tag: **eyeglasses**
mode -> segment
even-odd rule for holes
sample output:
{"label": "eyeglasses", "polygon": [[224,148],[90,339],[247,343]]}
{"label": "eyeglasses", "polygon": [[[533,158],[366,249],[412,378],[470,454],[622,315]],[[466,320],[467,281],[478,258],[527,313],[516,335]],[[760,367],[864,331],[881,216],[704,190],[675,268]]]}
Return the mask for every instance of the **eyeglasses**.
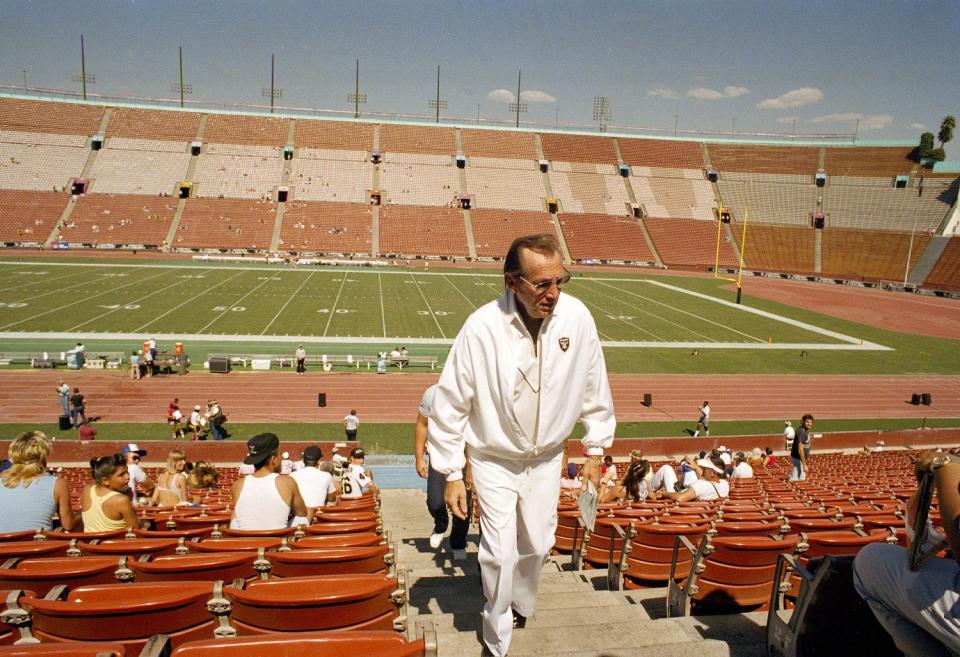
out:
{"label": "eyeglasses", "polygon": [[538,294],[546,293],[552,285],[556,285],[558,290],[571,281],[572,275],[568,272],[563,275],[555,279],[550,279],[536,283],[530,281],[519,274],[515,274],[517,278],[525,282],[534,288]]}
{"label": "eyeglasses", "polygon": [[133,461],[135,462],[139,462],[140,460],[140,456],[136,455],[135,454],[132,458]]}

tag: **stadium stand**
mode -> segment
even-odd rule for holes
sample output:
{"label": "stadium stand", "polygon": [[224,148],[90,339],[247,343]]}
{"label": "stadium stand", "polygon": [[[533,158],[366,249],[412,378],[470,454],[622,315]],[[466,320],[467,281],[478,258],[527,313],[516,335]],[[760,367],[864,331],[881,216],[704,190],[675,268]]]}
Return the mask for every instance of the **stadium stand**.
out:
{"label": "stadium stand", "polygon": [[385,195],[386,202],[405,205],[453,207],[458,193],[457,170],[447,157],[447,163],[443,165],[430,164],[426,165],[399,163],[387,161],[380,166],[380,189]]}
{"label": "stadium stand", "polygon": [[251,116],[216,114],[208,114],[203,136],[204,142],[281,148],[287,144],[289,125],[288,120],[261,116]]}
{"label": "stadium stand", "polygon": [[[822,235],[822,273],[846,278],[876,280],[903,280],[909,247],[910,236],[905,234],[843,229],[825,229]],[[929,242],[930,236],[923,234],[916,234],[914,240],[910,265],[913,265],[923,252]]]}
{"label": "stadium stand", "polygon": [[809,227],[802,228],[798,227],[769,225],[750,223],[747,228],[746,250],[741,242],[742,226],[733,224],[730,227],[740,249],[744,250],[745,264],[753,270],[794,273],[811,273],[815,271],[815,234],[813,229]]}
{"label": "stadium stand", "polygon": [[385,254],[412,255],[467,256],[468,250],[463,217],[461,211],[448,208],[405,205],[392,205],[381,208],[380,215],[380,251]]}
{"label": "stadium stand", "polygon": [[194,179],[196,196],[203,197],[262,199],[271,198],[275,187],[279,185],[282,178],[283,162],[278,151],[264,146],[232,146],[220,144],[211,144],[204,147],[205,152],[198,157]]}
{"label": "stadium stand", "polygon": [[543,133],[540,135],[544,156],[548,161],[575,162],[591,164],[606,164],[616,166],[618,161],[612,138],[571,134]]}
{"label": "stadium stand", "polygon": [[933,231],[939,227],[952,203],[948,201],[949,195],[929,193],[919,194],[917,190],[908,188],[895,189],[890,178],[838,176],[830,178],[830,184],[824,189],[822,210],[827,216],[827,226],[839,228],[859,228],[877,230],[912,231]]}
{"label": "stadium stand", "polygon": [[331,201],[349,203],[364,203],[368,200],[371,180],[370,169],[364,163],[365,153],[361,151],[339,151],[304,148],[298,150],[292,164],[289,182],[293,198],[306,201]]}
{"label": "stadium stand", "polygon": [[294,144],[297,148],[323,149],[369,152],[372,148],[373,142],[374,126],[370,123],[312,120],[298,120],[295,125]]}
{"label": "stadium stand", "polygon": [[819,147],[792,146],[752,145],[708,144],[707,148],[712,166],[719,171],[722,176],[728,172],[745,172],[775,174],[793,174],[804,177],[806,182],[813,182],[813,175],[818,171]]}
{"label": "stadium stand", "polygon": [[937,289],[960,291],[960,237],[952,237],[932,270],[924,282],[925,286]]}
{"label": "stadium stand", "polygon": [[105,148],[100,151],[90,172],[91,190],[102,193],[158,195],[175,195],[177,183],[184,180],[190,160],[187,143],[141,139],[117,138],[107,140]]}
{"label": "stadium stand", "polygon": [[825,148],[824,161],[824,168],[829,176],[889,176],[909,174],[916,165],[909,157],[913,150],[913,147],[848,147],[832,146]]}
{"label": "stadium stand", "polygon": [[503,258],[513,240],[520,236],[543,233],[553,233],[555,229],[550,215],[545,212],[534,212],[514,210],[499,210],[477,209],[470,212],[477,254],[480,257],[488,257]]}
{"label": "stadium stand", "polygon": [[224,199],[195,198],[187,201],[172,248],[231,249],[246,249],[265,250],[269,248],[275,222],[276,206],[273,202]]}
{"label": "stadium stand", "polygon": [[345,254],[359,253],[364,254],[371,254],[371,235],[372,223],[370,205],[362,203],[340,203],[318,202],[298,200],[287,202],[281,232],[281,250]]}
{"label": "stadium stand", "polygon": [[631,184],[638,203],[643,209],[645,216],[668,218],[683,218],[710,221],[715,221],[714,208],[716,204],[710,184],[704,177],[702,171],[689,169],[675,170],[656,168],[636,167],[631,172]]}
{"label": "stadium stand", "polygon": [[592,259],[607,260],[621,260],[633,262],[654,263],[655,259],[644,238],[640,220],[628,217],[615,217],[607,215],[585,213],[575,214],[566,212],[558,215],[571,257],[576,260]]}
{"label": "stadium stand", "polygon": [[53,135],[2,131],[0,135],[0,188],[45,191],[66,191],[72,179],[81,175],[89,153],[85,138],[72,135]]}
{"label": "stadium stand", "polygon": [[108,138],[119,137],[134,139],[157,140],[180,142],[192,142],[196,137],[200,120],[200,113],[171,110],[160,110],[129,108],[114,108],[104,135]]}
{"label": "stadium stand", "polygon": [[177,199],[137,196],[105,194],[87,194],[79,197],[68,223],[61,229],[61,238],[72,244],[107,245],[160,245],[164,243],[169,227],[177,208]]}
{"label": "stadium stand", "polygon": [[724,207],[730,211],[734,219],[741,221],[746,217],[749,223],[782,224],[801,226],[810,226],[813,213],[817,211],[818,189],[814,184],[812,177],[785,174],[746,174],[722,173],[717,183]]}
{"label": "stadium stand", "polygon": [[92,136],[97,133],[105,108],[99,105],[76,104],[13,98],[0,98],[0,130],[9,130],[21,132],[35,132],[52,134]]}
{"label": "stadium stand", "polygon": [[384,153],[415,153],[453,156],[456,150],[455,139],[455,131],[451,128],[438,128],[414,125],[382,124],[380,131],[380,150]]}
{"label": "stadium stand", "polygon": [[613,166],[562,162],[554,162],[552,169],[548,174],[554,197],[559,200],[561,211],[568,212],[607,214],[617,216],[627,215],[630,202],[626,188],[620,176],[616,174]]}
{"label": "stadium stand", "polygon": [[512,160],[499,158],[473,157],[465,171],[467,189],[473,198],[472,203],[474,207],[487,208],[501,208],[513,210],[540,211],[545,210],[543,177],[532,160]]}
{"label": "stadium stand", "polygon": [[702,170],[704,166],[703,149],[702,145],[698,142],[675,140],[667,140],[619,138],[618,143],[623,161],[632,167],[653,167],[679,169],[693,169]]}
{"label": "stadium stand", "polygon": [[[644,223],[664,264],[680,268],[700,268],[713,265],[715,260],[717,233],[716,223],[683,219],[645,218]],[[733,250],[723,235],[721,235],[720,266],[734,267],[739,263]]]}
{"label": "stadium stand", "polygon": [[55,227],[68,201],[69,196],[61,193],[16,191],[3,189],[0,193],[0,241],[7,243],[44,243]]}
{"label": "stadium stand", "polygon": [[[537,156],[533,133],[519,131],[503,131],[468,129],[461,129],[461,137],[464,153],[467,157],[474,158],[478,157],[520,160],[536,160]],[[471,161],[471,166],[476,166],[475,162]]]}

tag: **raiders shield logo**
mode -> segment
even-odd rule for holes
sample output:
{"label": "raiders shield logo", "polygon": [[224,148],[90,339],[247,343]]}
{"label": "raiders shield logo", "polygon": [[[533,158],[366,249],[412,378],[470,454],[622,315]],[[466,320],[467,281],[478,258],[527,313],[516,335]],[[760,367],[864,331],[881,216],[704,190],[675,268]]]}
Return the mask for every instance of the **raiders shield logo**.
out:
{"label": "raiders shield logo", "polygon": [[567,351],[570,345],[570,340],[566,337],[562,337],[558,340],[560,348],[563,352]]}

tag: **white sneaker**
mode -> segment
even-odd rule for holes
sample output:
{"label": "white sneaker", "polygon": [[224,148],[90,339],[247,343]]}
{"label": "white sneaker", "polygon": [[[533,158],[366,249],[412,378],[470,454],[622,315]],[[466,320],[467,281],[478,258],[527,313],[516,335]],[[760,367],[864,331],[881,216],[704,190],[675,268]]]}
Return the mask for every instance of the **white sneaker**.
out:
{"label": "white sneaker", "polygon": [[453,561],[465,561],[467,557],[466,550],[464,549],[452,549],[452,557]]}
{"label": "white sneaker", "polygon": [[440,533],[435,533],[430,536],[429,543],[432,549],[438,549],[441,545],[443,541],[444,534]]}

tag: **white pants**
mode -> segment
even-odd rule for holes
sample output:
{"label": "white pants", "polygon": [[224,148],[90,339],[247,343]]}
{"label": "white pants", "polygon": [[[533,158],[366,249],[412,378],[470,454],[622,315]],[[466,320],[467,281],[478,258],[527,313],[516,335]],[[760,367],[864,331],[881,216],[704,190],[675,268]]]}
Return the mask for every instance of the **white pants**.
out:
{"label": "white pants", "polygon": [[671,466],[665,464],[659,468],[653,476],[650,485],[652,491],[659,491],[674,492],[674,487],[678,479],[675,471]]}
{"label": "white pants", "polygon": [[469,455],[477,499],[480,505],[481,537],[478,557],[481,568],[481,577],[486,602],[483,608],[483,640],[494,656],[506,655],[512,636],[513,610],[524,616],[532,616],[535,607],[541,570],[554,543],[557,524],[557,506],[560,490],[560,469],[562,453],[546,460],[530,462],[520,462],[498,459],[472,451]]}
{"label": "white pants", "polygon": [[860,595],[868,603],[878,620],[892,637],[898,648],[909,657],[936,657],[960,654],[960,569],[955,559],[933,558],[916,571],[909,571],[906,549],[898,546],[878,543],[864,546],[854,561],[854,585]]}

